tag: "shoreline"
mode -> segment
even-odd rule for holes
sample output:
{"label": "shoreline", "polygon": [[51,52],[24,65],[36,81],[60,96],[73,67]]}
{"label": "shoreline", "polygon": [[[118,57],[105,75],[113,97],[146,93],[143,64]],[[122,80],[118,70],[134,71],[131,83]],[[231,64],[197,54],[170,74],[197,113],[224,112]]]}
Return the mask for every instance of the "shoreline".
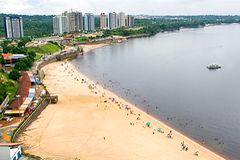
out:
{"label": "shoreline", "polygon": [[[113,91],[100,85],[101,88],[108,91],[109,93],[117,96],[122,100],[135,107],[135,109],[145,114],[156,121],[157,122],[159,122],[169,128],[175,131],[180,134],[180,135],[189,139],[198,145],[202,146],[203,147],[207,150],[214,153],[215,154],[219,156],[224,159],[230,159],[230,157],[222,153],[220,153],[212,147],[209,146],[209,145],[202,143],[198,140],[192,137],[191,135],[184,133],[184,131],[181,131],[176,127],[172,125],[166,121],[165,121],[160,118],[158,118],[148,113],[147,113],[141,109],[137,106],[132,103],[131,103],[127,100],[118,95]],[[70,63],[79,74],[95,84],[97,84],[99,83],[89,78],[85,75],[71,63],[71,60]],[[89,54],[87,53],[89,52],[96,49],[110,45],[111,44],[105,44],[101,46],[97,46],[90,49],[86,51],[84,51],[85,54]],[[146,36],[139,36],[141,37],[136,36],[136,37],[127,38],[127,39],[140,38],[149,37],[149,35],[144,35]],[[184,29],[190,29],[188,28],[180,28],[182,29],[171,31],[168,32],[173,32],[178,31]],[[199,28],[211,27],[211,24],[210,26],[206,26],[198,27]],[[162,33],[167,33],[168,31],[166,32],[160,32],[157,34]],[[216,24],[212,26],[218,26],[219,24]],[[225,24],[221,24],[219,25],[227,25]]]}
{"label": "shoreline", "polygon": [[[99,139],[99,136],[103,134],[105,139],[105,134],[108,135],[106,139],[112,139],[112,143],[118,146],[123,152],[119,154],[116,150],[112,151],[113,149],[108,147],[117,157],[122,155],[122,153],[128,153],[129,151],[125,151],[123,147],[128,144],[133,151],[139,154],[145,155],[137,158],[141,158],[145,156],[149,157],[148,153],[142,153],[143,151],[141,147],[135,144],[137,141],[129,135],[141,138],[139,139],[145,138],[150,140],[148,147],[152,150],[156,151],[160,148],[156,146],[161,145],[167,148],[166,150],[162,149],[154,154],[153,158],[158,155],[165,158],[163,159],[175,159],[179,157],[178,154],[182,154],[182,159],[224,159],[224,158],[198,143],[161,121],[150,115],[149,115],[140,109],[114,93],[95,83],[80,72],[74,65],[67,61],[63,62],[57,62],[46,66],[42,69],[47,73],[45,79],[47,88],[52,92],[60,94],[60,104],[54,105],[49,105],[40,116],[38,120],[29,126],[29,127],[20,137],[20,141],[26,141],[26,143],[23,147],[27,153],[35,154],[45,158],[51,155],[59,156],[59,151],[54,148],[57,146],[51,146],[46,139],[55,135],[54,131],[61,128],[51,128],[55,126],[50,123],[53,123],[58,126],[68,127],[69,123],[67,126],[60,124],[65,122],[57,123],[57,124],[51,121],[60,121],[54,119],[55,114],[58,114],[58,109],[52,109],[57,106],[65,110],[65,104],[75,110],[79,103],[75,104],[75,101],[90,107],[91,108],[82,108],[89,114],[110,116],[109,120],[113,119],[112,123],[117,123],[119,128],[123,131],[127,130],[131,133],[126,132],[122,133],[115,129],[115,125],[110,127],[109,129],[107,124],[101,124],[98,132],[96,136],[97,138],[91,138],[86,142],[87,148],[92,148],[92,141],[98,141],[98,147],[105,147]],[[129,138],[130,138],[128,143],[122,145],[118,138],[111,136],[119,136],[120,133]],[[60,138],[60,140],[64,139],[64,142],[72,139],[77,139],[81,142],[83,138],[75,137],[62,137],[69,134],[61,130],[64,134]],[[189,151],[186,152],[181,150],[181,142],[184,141],[189,146]],[[85,135],[86,136],[97,133],[88,131],[91,127],[81,127],[77,130],[81,132],[83,129],[90,133]],[[173,139],[166,138],[166,134],[171,130],[173,131]],[[160,126],[165,132],[163,133],[157,133],[156,128]],[[72,89],[84,90],[82,93],[72,93]],[[152,124],[150,128],[146,127],[145,123],[150,120]],[[83,156],[83,158],[88,159],[84,157],[86,151],[92,152],[92,150],[87,149],[82,154],[77,156]],[[200,152],[200,156],[194,156],[193,153],[196,150]],[[68,87],[61,91],[58,88],[63,85]],[[108,102],[110,97],[114,97],[115,102]],[[94,122],[92,127],[98,127],[99,123]],[[140,114],[141,120],[136,120],[137,114]],[[92,122],[92,119],[86,118],[80,120],[82,121],[86,120]],[[94,91],[89,88],[89,84],[93,85]],[[81,79],[85,79],[86,83],[80,83]],[[139,132],[131,129],[132,127],[136,127]],[[107,159],[103,156],[97,159]],[[70,145],[69,147],[78,150],[78,149]],[[94,49],[101,47],[95,45]],[[126,109],[126,105],[128,105],[130,109]],[[125,157],[117,159],[129,159]],[[69,150],[66,154],[72,153]],[[80,100],[75,96],[80,96]],[[147,150],[145,145],[143,150]],[[61,77],[67,77],[62,80]],[[139,148],[137,150],[132,146]],[[50,149],[46,151],[45,147]],[[63,151],[61,147],[58,150]],[[88,158],[92,160],[97,158]],[[135,154],[131,156],[137,157]],[[70,132],[75,132],[74,129]],[[176,155],[171,155],[176,152]],[[67,99],[63,100],[65,96]],[[65,159],[72,159],[69,157]],[[71,77],[68,76],[72,73]],[[73,108],[70,104],[74,105]],[[65,73],[66,70],[69,73]],[[52,114],[51,110],[54,110]],[[143,123],[139,122],[143,120]]]}
{"label": "shoreline", "polygon": [[[102,89],[111,94],[116,96],[122,101],[124,101],[129,104],[129,105],[134,107],[134,110],[136,110],[141,113],[146,115],[149,119],[153,119],[156,123],[161,123],[162,126],[164,126],[164,128],[168,128],[170,130],[176,131],[173,133],[176,133],[183,138],[186,138],[193,142],[197,145],[199,145],[203,147],[205,149],[219,156],[224,159],[226,159],[230,158],[223,154],[221,154],[215,151],[214,148],[212,148],[208,146],[205,144],[199,143],[201,142],[197,140],[179,130],[178,128],[171,125],[167,123],[168,122],[157,118],[150,114],[137,107],[137,106],[118,95],[112,91],[108,89],[103,87],[104,86],[99,85],[101,88]],[[79,74],[87,79],[88,83],[89,81],[92,82],[94,84],[98,84],[98,83],[90,79],[80,71],[72,64],[70,64]]]}

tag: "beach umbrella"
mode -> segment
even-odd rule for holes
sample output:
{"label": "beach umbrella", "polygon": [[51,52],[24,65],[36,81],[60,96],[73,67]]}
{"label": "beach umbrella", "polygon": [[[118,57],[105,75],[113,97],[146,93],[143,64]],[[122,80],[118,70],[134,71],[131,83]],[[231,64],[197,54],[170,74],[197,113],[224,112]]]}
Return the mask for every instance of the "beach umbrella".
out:
{"label": "beach umbrella", "polygon": [[147,123],[146,121],[146,125],[149,127],[151,124],[152,123],[148,121]]}
{"label": "beach umbrella", "polygon": [[164,132],[159,126],[157,130],[157,131],[161,133],[165,133]]}

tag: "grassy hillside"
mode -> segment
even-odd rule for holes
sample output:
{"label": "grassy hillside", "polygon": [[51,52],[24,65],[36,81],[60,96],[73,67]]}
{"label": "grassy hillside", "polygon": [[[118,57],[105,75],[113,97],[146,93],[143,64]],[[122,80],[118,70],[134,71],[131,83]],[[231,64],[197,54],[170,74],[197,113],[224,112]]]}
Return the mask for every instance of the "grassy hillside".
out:
{"label": "grassy hillside", "polygon": [[18,83],[14,81],[9,79],[7,74],[0,69],[0,105],[8,94],[10,98],[10,99],[14,98],[16,91],[17,93]]}
{"label": "grassy hillside", "polygon": [[[38,15],[28,16],[30,15],[20,15],[18,16],[22,16],[23,20],[24,36],[28,36],[39,37],[52,34],[53,30],[52,23],[52,16]],[[4,16],[6,16],[6,14],[0,14],[0,37],[4,37],[5,36],[4,29]]]}
{"label": "grassy hillside", "polygon": [[35,59],[37,60],[44,54],[49,54],[57,52],[61,49],[60,48],[58,45],[50,43],[37,47],[33,47],[27,48],[28,51],[32,51],[36,53],[36,55]]}

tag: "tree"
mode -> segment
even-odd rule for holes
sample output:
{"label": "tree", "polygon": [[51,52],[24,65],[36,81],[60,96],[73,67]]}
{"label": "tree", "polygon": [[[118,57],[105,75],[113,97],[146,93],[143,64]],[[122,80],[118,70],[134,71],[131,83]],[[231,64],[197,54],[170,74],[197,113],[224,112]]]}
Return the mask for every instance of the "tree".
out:
{"label": "tree", "polygon": [[5,63],[5,61],[3,57],[2,56],[1,54],[0,56],[0,63],[3,64]]}
{"label": "tree", "polygon": [[28,70],[28,66],[22,61],[20,61],[16,63],[14,67],[14,69],[18,70],[19,71]]}
{"label": "tree", "polygon": [[19,71],[15,70],[14,68],[9,74],[9,78],[13,80],[18,80],[20,76],[20,75]]}
{"label": "tree", "polygon": [[25,48],[26,43],[30,42],[32,40],[28,37],[23,37],[18,43],[18,48]]}
{"label": "tree", "polygon": [[4,84],[0,84],[0,103],[2,103],[5,98],[7,94],[5,89],[5,85]]}
{"label": "tree", "polygon": [[31,51],[27,52],[27,55],[32,59],[34,59],[36,57],[36,53],[34,51]]}
{"label": "tree", "polygon": [[9,46],[4,44],[2,45],[3,51],[3,53],[8,53],[13,51],[13,47],[11,46]]}
{"label": "tree", "polygon": [[19,44],[18,45],[17,44],[18,48],[24,48],[25,47],[25,43],[21,41],[17,43]]}
{"label": "tree", "polygon": [[32,65],[34,61],[34,58],[28,56],[28,57],[21,60],[22,62],[26,64],[27,68],[30,68]]}

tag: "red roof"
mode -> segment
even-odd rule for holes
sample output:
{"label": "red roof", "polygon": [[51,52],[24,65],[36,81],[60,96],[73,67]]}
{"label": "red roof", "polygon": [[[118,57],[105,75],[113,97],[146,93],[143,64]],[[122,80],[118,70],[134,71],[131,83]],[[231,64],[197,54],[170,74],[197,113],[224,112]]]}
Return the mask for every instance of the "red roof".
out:
{"label": "red roof", "polygon": [[6,60],[11,60],[10,56],[12,56],[12,53],[6,53],[2,54],[2,55],[5,61]]}
{"label": "red roof", "polygon": [[19,96],[21,97],[13,99],[10,104],[9,103],[8,109],[19,109],[19,108],[27,97],[28,97],[30,86],[31,88],[31,84],[30,79],[27,72],[26,71],[22,71],[21,73],[21,77],[19,79],[19,83],[18,88],[17,95],[21,95]]}
{"label": "red roof", "polygon": [[67,38],[74,38],[74,34],[68,34],[63,37]]}

